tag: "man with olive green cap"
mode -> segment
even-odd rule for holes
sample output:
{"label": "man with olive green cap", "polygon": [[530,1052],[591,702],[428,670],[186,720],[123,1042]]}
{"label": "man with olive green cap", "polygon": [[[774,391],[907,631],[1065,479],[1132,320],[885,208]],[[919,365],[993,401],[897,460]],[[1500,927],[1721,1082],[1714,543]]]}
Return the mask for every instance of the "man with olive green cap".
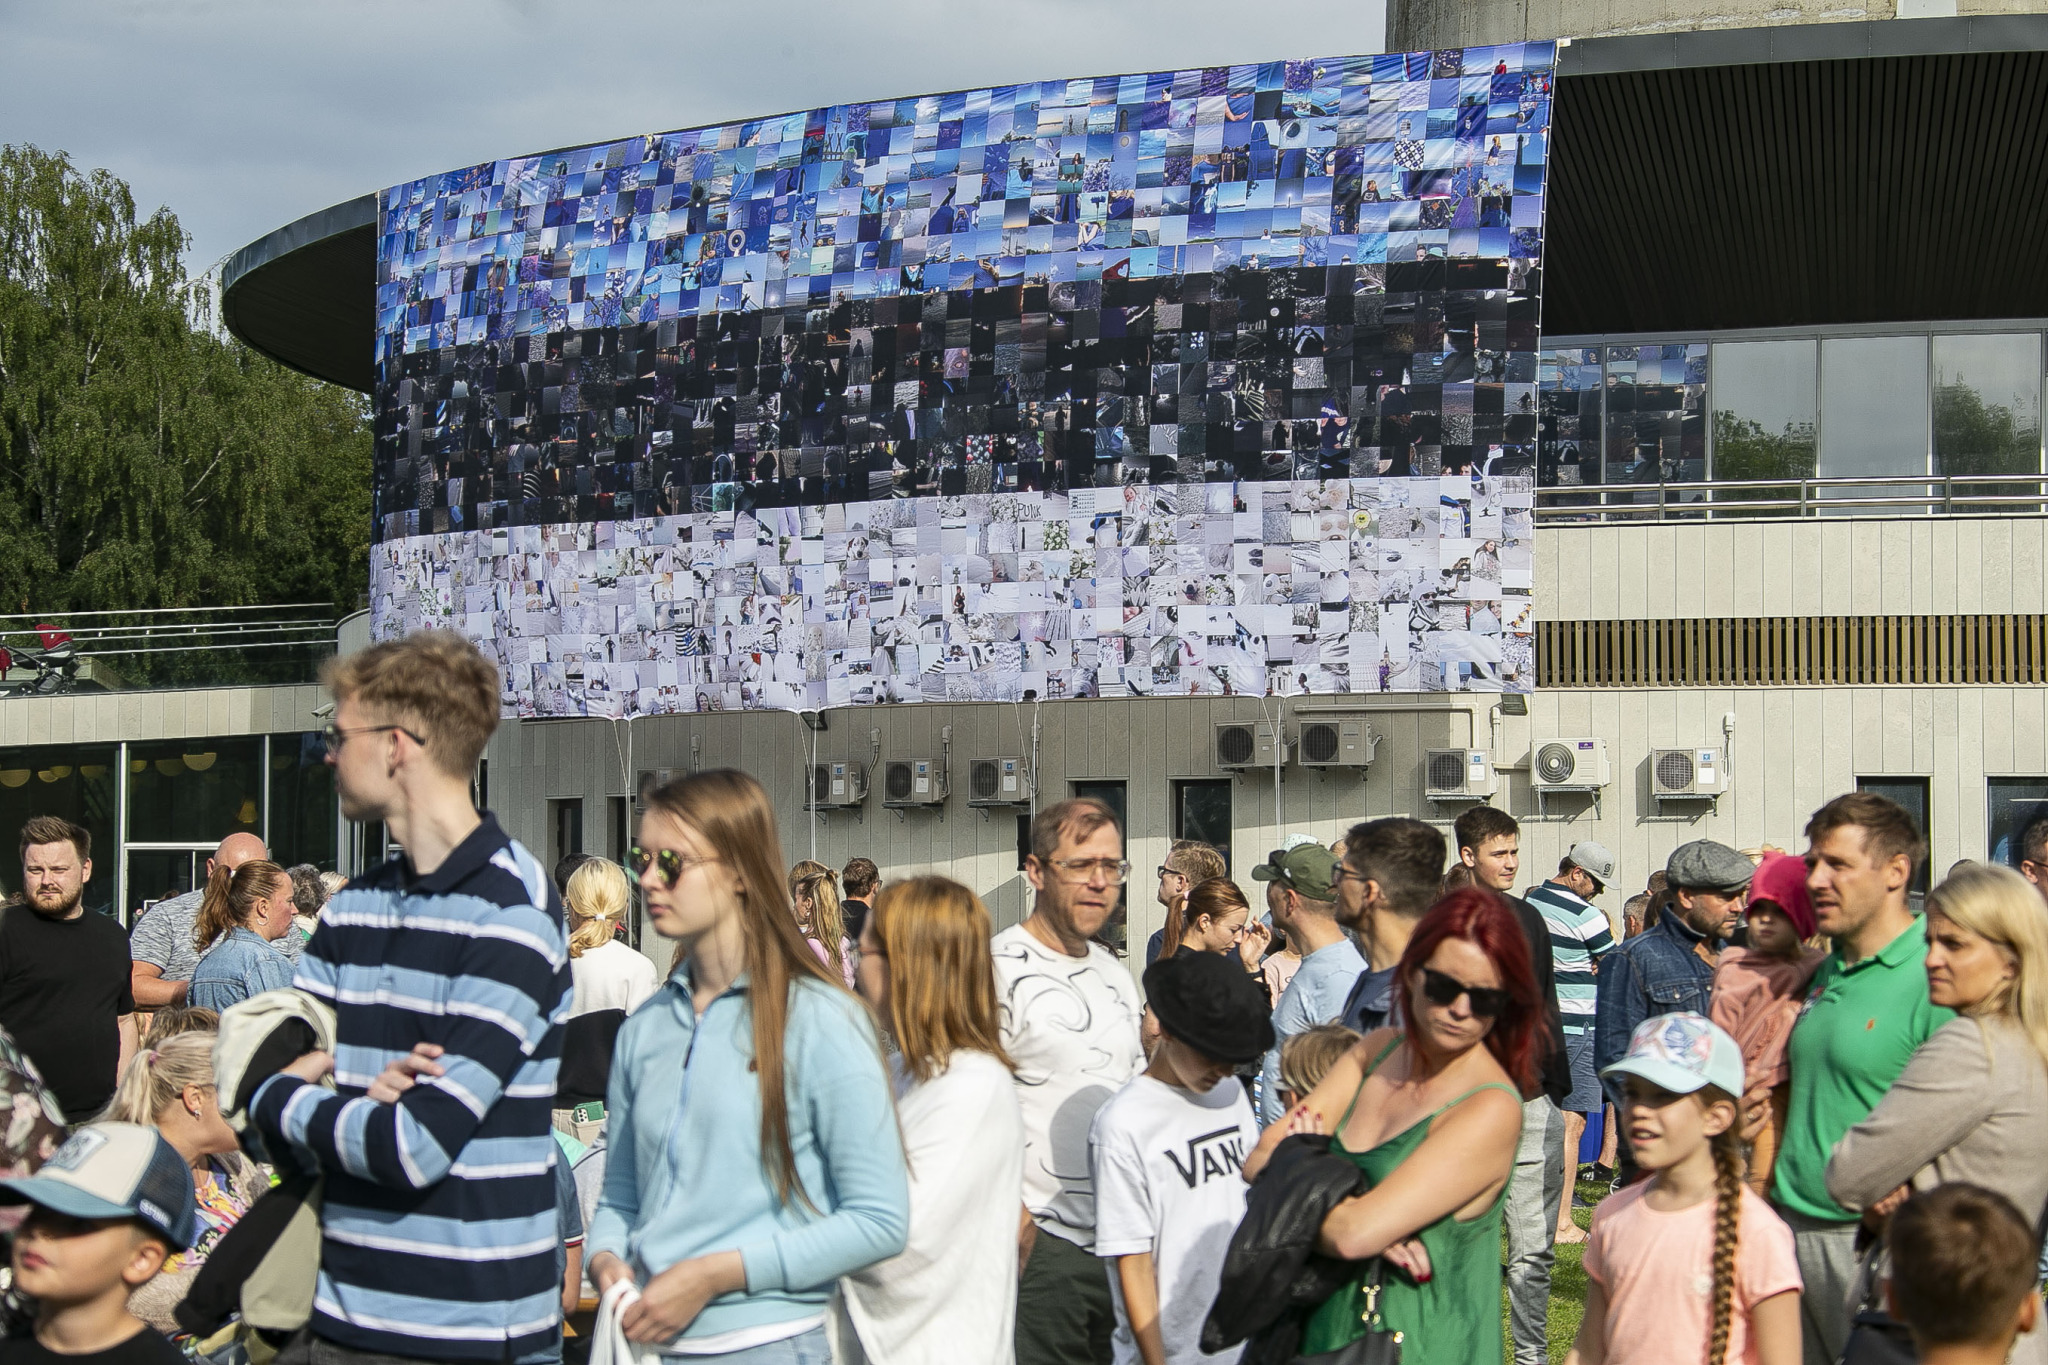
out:
{"label": "man with olive green cap", "polygon": [[1262,1123],[1270,1123],[1279,1118],[1279,1052],[1286,1038],[1337,1018],[1355,982],[1368,966],[1348,932],[1337,922],[1333,884],[1337,860],[1330,850],[1320,844],[1304,843],[1274,852],[1251,872],[1254,879],[1284,887],[1285,893],[1273,911],[1275,926],[1285,931],[1303,958],[1272,1014],[1275,1039],[1262,1064]]}

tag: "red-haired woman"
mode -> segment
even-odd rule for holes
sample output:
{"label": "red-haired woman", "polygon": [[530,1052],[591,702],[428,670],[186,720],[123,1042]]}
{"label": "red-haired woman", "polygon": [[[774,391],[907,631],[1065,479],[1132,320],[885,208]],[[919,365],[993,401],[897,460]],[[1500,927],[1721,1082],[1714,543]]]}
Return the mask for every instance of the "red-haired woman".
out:
{"label": "red-haired woman", "polygon": [[[1519,1143],[1523,1096],[1535,1090],[1540,1013],[1527,941],[1513,911],[1493,892],[1465,887],[1442,900],[1418,922],[1395,977],[1396,1004],[1406,1030],[1382,1029],[1365,1036],[1286,1119],[1267,1129],[1245,1170],[1254,1179],[1274,1146],[1289,1132],[1330,1132],[1332,1152],[1356,1162],[1372,1181],[1370,1191],[1340,1204],[1322,1224],[1323,1253],[1357,1262],[1386,1253],[1414,1279],[1388,1272],[1378,1304],[1386,1330],[1404,1332],[1403,1365],[1457,1365],[1501,1357],[1501,1207]],[[1303,1355],[1335,1350],[1364,1334],[1363,1274],[1310,1315],[1302,1345]]]}

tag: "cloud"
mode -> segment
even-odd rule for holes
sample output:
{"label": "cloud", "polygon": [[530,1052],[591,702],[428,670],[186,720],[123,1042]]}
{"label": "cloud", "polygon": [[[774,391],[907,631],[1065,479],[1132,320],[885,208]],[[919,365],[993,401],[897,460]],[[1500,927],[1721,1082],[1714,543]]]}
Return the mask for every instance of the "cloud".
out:
{"label": "cloud", "polygon": [[0,0],[0,138],[68,151],[82,167],[105,167],[131,183],[141,212],[168,204],[194,238],[187,258],[195,273],[296,217],[422,174],[518,153],[840,102],[1043,79],[1379,50],[1385,0],[1299,0],[1283,9],[1217,0],[1106,5],[1078,0],[897,0],[874,6],[835,0],[784,0],[772,6],[740,0],[584,0],[346,0],[184,0],[172,7],[142,0]]}

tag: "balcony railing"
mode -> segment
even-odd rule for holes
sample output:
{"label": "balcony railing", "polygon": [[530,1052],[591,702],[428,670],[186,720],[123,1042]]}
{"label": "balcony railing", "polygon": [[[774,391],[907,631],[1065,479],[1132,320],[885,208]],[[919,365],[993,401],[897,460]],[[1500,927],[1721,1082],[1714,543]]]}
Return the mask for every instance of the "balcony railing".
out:
{"label": "balcony railing", "polygon": [[1536,490],[1535,517],[1539,524],[1690,521],[1744,521],[1812,517],[1877,516],[2040,516],[2048,502],[2048,475],[2021,475],[1816,478],[1775,481],[1711,481],[1543,487]]}
{"label": "balcony railing", "polygon": [[0,615],[0,697],[177,687],[304,683],[316,680],[321,663],[335,651],[336,617],[328,604],[284,604],[246,607],[152,609]]}

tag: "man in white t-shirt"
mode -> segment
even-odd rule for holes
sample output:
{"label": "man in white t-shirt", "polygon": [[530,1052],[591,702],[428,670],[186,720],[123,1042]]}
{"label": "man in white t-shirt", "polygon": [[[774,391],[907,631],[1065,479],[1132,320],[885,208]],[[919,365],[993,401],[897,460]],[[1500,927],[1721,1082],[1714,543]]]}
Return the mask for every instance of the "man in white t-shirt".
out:
{"label": "man in white t-shirt", "polygon": [[1117,1325],[1113,1340],[1115,1365],[1235,1365],[1242,1344],[1210,1356],[1199,1348],[1203,1323],[1216,1296],[1223,1262],[1248,1200],[1241,1164],[1259,1138],[1259,1127],[1234,1069],[1264,1054],[1275,1036],[1261,985],[1222,954],[1192,953],[1158,960],[1145,974],[1146,997],[1160,1025],[1161,1038],[1148,1066],[1097,1113],[1090,1138],[1096,1202],[1096,1256],[1113,1264]]}
{"label": "man in white t-shirt", "polygon": [[1090,941],[1114,912],[1129,868],[1116,818],[1103,803],[1083,797],[1049,806],[1034,817],[1025,873],[1036,893],[1033,912],[1024,922],[995,936],[992,945],[1004,1047],[1013,1062],[1026,1135],[1016,1339],[1017,1365],[1108,1365],[1115,1318],[1108,1277],[1094,1256],[1095,1208],[1087,1139],[1096,1112],[1146,1064],[1138,1036],[1142,1005],[1130,973],[1110,951]]}

